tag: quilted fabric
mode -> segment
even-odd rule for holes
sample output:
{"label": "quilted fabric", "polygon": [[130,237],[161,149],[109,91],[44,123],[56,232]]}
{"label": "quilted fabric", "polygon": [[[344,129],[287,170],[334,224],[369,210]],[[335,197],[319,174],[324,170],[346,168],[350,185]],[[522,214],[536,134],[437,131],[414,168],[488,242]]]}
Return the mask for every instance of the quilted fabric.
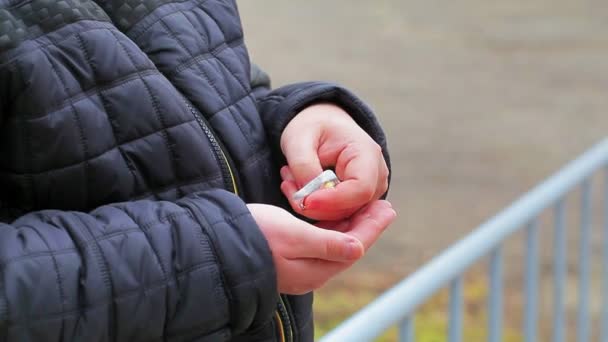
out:
{"label": "quilted fabric", "polygon": [[[385,138],[369,108],[341,86],[319,82],[300,83],[270,91],[269,79],[256,70],[252,89],[252,73],[235,2],[215,0],[17,0],[0,0],[0,220],[0,295],[0,341],[169,341],[276,340],[278,327],[273,319],[277,301],[276,276],[267,242],[246,209],[246,201],[286,206],[279,190],[278,169],[284,161],[279,148],[280,133],[299,110],[317,101],[331,101],[343,106],[385,148]],[[312,341],[311,296],[290,297],[287,303],[294,340]]]}
{"label": "quilted fabric", "polygon": [[80,20],[88,19],[95,20],[109,20],[106,14],[93,1],[79,0],[34,0],[25,2],[20,2],[14,1],[5,8],[0,8],[0,26],[2,34],[0,34],[0,51],[17,45],[25,39],[31,39],[70,23]]}

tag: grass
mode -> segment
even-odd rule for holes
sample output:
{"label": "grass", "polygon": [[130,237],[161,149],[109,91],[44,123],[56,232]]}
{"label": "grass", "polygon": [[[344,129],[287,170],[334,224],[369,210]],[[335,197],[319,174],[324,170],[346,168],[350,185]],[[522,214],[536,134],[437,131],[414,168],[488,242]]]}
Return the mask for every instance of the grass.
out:
{"label": "grass", "polygon": [[[316,293],[314,306],[315,314],[315,335],[318,339],[352,314],[370,302],[388,287],[387,281],[375,279],[372,275],[368,277],[349,280],[348,284],[332,285]],[[485,341],[487,337],[487,312],[486,308],[487,288],[486,278],[472,275],[465,280],[464,293],[464,307],[463,340],[468,342]],[[449,298],[447,290],[442,290],[425,303],[417,312],[414,322],[417,342],[435,342],[446,341],[447,329],[447,310]],[[514,328],[519,318],[515,317],[514,322],[506,321],[503,330],[503,341],[508,342],[522,341],[522,337],[519,331]],[[382,342],[397,341],[397,328],[392,328],[376,340]]]}

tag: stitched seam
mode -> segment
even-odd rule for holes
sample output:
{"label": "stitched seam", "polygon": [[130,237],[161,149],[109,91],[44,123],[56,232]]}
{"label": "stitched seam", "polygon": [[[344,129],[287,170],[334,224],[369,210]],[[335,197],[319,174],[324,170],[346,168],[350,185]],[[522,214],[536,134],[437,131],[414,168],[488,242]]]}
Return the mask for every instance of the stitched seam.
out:
{"label": "stitched seam", "polygon": [[[82,146],[84,158],[84,186],[82,186],[82,190],[84,193],[85,206],[88,206],[89,200],[89,193],[88,189],[89,183],[90,165],[88,161],[89,151],[88,144],[84,133],[84,129],[82,125],[81,119],[72,101],[70,99],[70,105],[72,113],[78,129],[80,144]],[[69,97],[69,90],[66,81],[60,75],[58,71],[56,66],[46,53],[42,53],[51,65],[51,69],[58,79],[63,87],[64,94]],[[84,52],[85,58],[88,62],[88,55],[85,48]],[[84,46],[81,37],[77,36],[83,48]]]}
{"label": "stitched seam", "polygon": [[[123,145],[119,144],[116,135],[116,127],[112,124],[112,120],[110,120],[110,115],[114,116],[112,113],[112,107],[106,96],[103,92],[104,89],[101,89],[97,87],[97,91],[101,104],[106,115],[106,119],[110,128],[112,132],[112,137],[114,140],[114,145],[118,151],[124,163],[127,170],[133,178],[133,183],[137,185],[137,176],[135,173],[135,168],[131,164],[129,160],[126,156],[125,152],[122,148]],[[141,77],[141,71],[134,64],[132,74],[134,73],[139,80]],[[118,43],[118,39],[114,33],[110,30],[107,31],[111,34]],[[142,181],[146,187],[147,185],[145,180],[142,176]]]}
{"label": "stitched seam", "polygon": [[[155,260],[157,263],[162,273],[163,280],[167,280],[167,273],[162,263],[160,256],[149,235],[149,228],[153,226],[141,226],[141,230],[145,237],[148,244],[152,250],[155,256]],[[137,221],[127,210],[122,211],[134,222],[137,224]],[[174,223],[174,219],[169,215],[167,219],[170,223]]]}
{"label": "stitched seam", "polygon": [[[53,256],[58,256],[67,254],[78,253],[79,249],[75,247],[73,248],[67,248],[54,251],[49,251],[37,252],[18,256],[10,258],[0,263],[0,269],[4,269],[12,264],[27,260],[44,257]],[[141,230],[138,226],[137,228],[131,228],[111,233],[98,238],[97,241],[102,242],[104,241],[120,235],[127,235],[133,233],[141,232]],[[91,241],[80,241],[82,251],[86,249],[91,245]],[[34,229],[33,227],[28,225],[23,227]]]}
{"label": "stitched seam", "polygon": [[[252,145],[247,135],[245,135],[242,125],[230,107],[229,107],[227,102],[221,94],[221,93],[216,86],[211,80],[201,64],[196,64],[201,75],[205,80],[214,90],[219,99],[221,100],[224,106],[228,107],[230,113],[233,119],[236,123],[241,133],[244,137],[250,148],[252,150]],[[160,20],[166,32],[189,54],[191,58],[193,58],[192,53],[186,46],[164,21]]]}
{"label": "stitched seam", "polygon": [[[127,157],[125,152],[122,148],[123,144],[119,144],[115,132],[116,128],[110,119],[110,110],[106,110],[106,118],[111,128],[115,143],[120,154],[124,162],[126,167],[130,173],[133,179],[134,184],[137,184],[137,176],[135,167]],[[116,41],[121,47],[124,53],[126,54],[130,61],[134,70],[134,74],[138,77],[136,78],[143,81],[141,82],[146,82],[142,79],[148,75],[143,75],[142,72],[135,64],[132,57],[119,39],[114,31],[108,29],[108,32],[113,36]],[[150,188],[146,181],[142,174],[141,180],[145,188]],[[110,105],[104,97],[101,101],[105,101],[104,108],[110,108]],[[99,90],[100,98],[102,97],[101,92]]]}
{"label": "stitched seam", "polygon": [[193,180],[183,181],[184,182],[179,182],[169,185],[158,187],[152,190],[145,193],[139,194],[132,198],[134,200],[143,199],[146,197],[171,190],[176,188],[177,186],[184,187],[190,186],[198,183],[203,184],[208,184],[215,181],[219,180],[223,180],[223,176],[221,174],[211,178],[207,175],[203,175],[198,177]]}
{"label": "stitched seam", "polygon": [[8,5],[7,9],[17,9],[18,7],[22,7],[32,2],[34,0],[20,0],[22,1],[17,0],[12,3],[11,4],[9,0],[9,7]]}
{"label": "stitched seam", "polygon": [[131,197],[131,200],[141,200],[153,195],[171,190],[178,186],[182,187],[186,187],[191,186],[197,184],[203,185],[211,183],[219,180],[223,180],[223,178],[220,174],[210,179],[208,175],[202,175],[192,180],[184,181],[176,183],[166,186],[158,187],[143,193],[139,194],[136,193],[135,195]]}
{"label": "stitched seam", "polygon": [[[137,71],[133,71],[126,75],[117,77],[116,79],[110,82],[101,82],[97,83],[92,87],[69,96],[63,99],[56,104],[45,109],[45,112],[39,113],[22,113],[25,117],[39,119],[52,115],[70,105],[72,105],[88,98],[92,95],[97,94],[101,91],[115,88],[138,79]],[[145,77],[159,74],[158,70],[151,68],[144,68],[142,73]]]}
{"label": "stitched seam", "polygon": [[[49,34],[63,27],[59,27],[49,32],[37,32],[34,34],[29,30],[28,33],[23,39],[18,42],[21,43],[29,41],[37,43],[37,39],[44,37]],[[80,22],[87,21],[93,21],[101,23],[105,23],[110,24],[109,20],[98,19],[92,18],[80,18],[69,23],[68,25],[76,24]],[[14,50],[14,47],[6,51],[3,51],[0,55],[0,59],[2,59],[2,55],[7,54]],[[17,55],[9,58],[16,58],[22,54],[20,53]],[[26,53],[33,50],[29,50],[21,52]],[[76,34],[84,32],[84,31],[80,32],[74,34]],[[43,45],[48,45],[47,43]]]}
{"label": "stitched seam", "polygon": [[214,286],[214,291],[215,293],[213,298],[217,301],[220,298],[226,298],[228,306],[229,315],[232,316],[232,295],[224,275],[222,271],[224,267],[223,262],[217,251],[218,249],[215,244],[214,240],[211,236],[212,232],[208,231],[208,228],[212,228],[211,226],[207,228],[208,222],[201,212],[197,216],[195,210],[197,208],[192,199],[191,202],[191,208],[187,203],[185,208],[189,213],[194,222],[198,223],[199,229],[195,227],[193,228],[195,233],[199,236],[201,246],[205,246],[205,238],[215,262],[218,267],[218,273],[217,277],[221,286]]}
{"label": "stitched seam", "polygon": [[[211,50],[211,53],[215,58],[238,83],[241,87],[241,88],[245,93],[249,93],[251,96],[251,89],[244,84],[242,80],[235,76],[235,72],[228,67],[223,61],[220,56],[217,55],[215,51]],[[226,35],[224,31],[215,18],[208,12],[201,8],[202,12],[213,21],[216,26],[220,31],[226,40]],[[189,22],[191,21],[185,16]],[[255,99],[252,100],[255,102]]]}
{"label": "stitched seam", "polygon": [[[44,36],[49,41],[45,43],[42,43],[39,41],[41,37],[29,41],[36,43],[36,46],[24,51],[20,52],[13,56],[7,58],[4,62],[0,63],[0,67],[5,67],[3,66],[7,64],[14,63],[20,56],[35,52],[40,49],[44,48],[50,45],[56,45],[70,39],[79,34],[83,34],[97,30],[107,30],[110,23],[106,21],[95,21],[101,24],[105,27],[97,27],[75,32],[68,35],[59,40],[52,40],[48,35]],[[10,50],[0,54],[0,61],[6,57],[3,56],[14,50]],[[84,20],[79,21],[93,21],[88,19]]]}
{"label": "stitched seam", "polygon": [[178,43],[180,47],[186,51],[190,57],[190,58],[186,59],[186,61],[194,59],[194,57],[192,53],[181,40],[177,36],[164,21],[164,18],[161,18],[159,21],[164,30],[172,39]]}
{"label": "stitched seam", "polygon": [[[162,127],[161,134],[165,143],[167,149],[169,153],[171,161],[171,165],[173,174],[177,180],[179,178],[177,174],[178,164],[175,152],[169,140],[169,134],[166,130],[167,125],[165,118],[162,113],[160,109],[158,99],[153,93],[148,83],[141,75],[138,70],[139,79],[140,78],[149,96],[152,101],[153,108],[158,120]],[[130,52],[126,48],[113,31],[110,31],[118,42],[123,51],[128,57],[132,66],[137,69],[134,59]],[[181,197],[183,196],[183,190],[179,187],[177,187],[178,196]]]}
{"label": "stitched seam", "polygon": [[[65,304],[67,298],[65,294],[62,277],[59,269],[56,257],[52,252],[50,246],[46,240],[40,232],[36,228],[32,227],[27,227],[34,231],[44,243],[48,250],[52,260],[54,269],[56,273],[56,278],[61,305],[61,311],[66,311]],[[66,320],[62,319],[61,331],[60,340],[63,339],[63,332],[65,328],[65,321]]]}
{"label": "stitched seam", "polygon": [[[80,135],[80,141],[82,145],[85,160],[84,161],[84,179],[85,179],[83,188],[85,201],[85,207],[88,207],[89,203],[89,181],[90,167],[88,159],[89,157],[89,149],[80,118],[73,103],[72,102],[72,107]],[[93,72],[93,79],[96,80],[97,71],[93,65],[91,61],[91,57],[88,52],[81,35],[76,35],[76,38],[80,44],[85,60],[90,67]],[[66,95],[70,96],[67,92],[67,86],[66,88]]]}
{"label": "stitched seam", "polygon": [[[237,103],[232,103],[232,105],[228,105],[227,101],[224,100],[221,96],[218,90],[215,86],[211,81],[208,76],[201,64],[198,64],[200,70],[203,71],[205,77],[210,84],[215,90],[220,98],[222,98],[224,104],[226,108],[227,107],[243,136],[247,142],[251,150],[253,150],[252,142],[247,134],[245,134],[245,131],[242,126],[241,121],[237,118],[232,106]],[[222,34],[225,42],[226,40],[226,34],[215,19],[202,7],[197,8],[213,21],[219,30]],[[234,74],[212,50],[209,52],[215,57],[214,60],[217,60],[228,72],[233,78],[237,78]],[[248,91],[241,81],[237,79],[237,82],[240,84],[246,95],[251,97],[254,103],[256,102],[253,96],[250,91]],[[182,13],[182,14],[195,31],[198,32],[195,26],[192,22],[187,16]],[[207,58],[206,62],[210,63],[212,61]]]}
{"label": "stitched seam", "polygon": [[[160,123],[163,128],[160,133],[162,136],[165,144],[170,156],[172,170],[176,180],[179,179],[177,172],[178,166],[177,168],[178,163],[176,158],[176,154],[173,147],[169,140],[169,134],[165,127],[167,127],[165,119],[159,107],[158,99],[154,96],[148,83],[142,77],[142,81],[149,95],[152,99],[154,111]],[[184,191],[178,186],[176,189],[178,193],[178,197],[182,197],[184,195]]]}
{"label": "stitched seam", "polygon": [[226,49],[233,48],[240,45],[244,43],[242,36],[231,41],[222,43],[216,47],[209,51],[205,51],[198,54],[192,54],[192,57],[187,59],[183,62],[179,64],[171,71],[167,73],[168,76],[172,76],[190,68],[198,63],[214,57],[216,56],[210,51],[214,50],[215,53],[220,53]]}
{"label": "stitched seam", "polygon": [[[140,36],[144,34],[152,27],[157,23],[162,20],[166,17],[178,12],[182,11],[183,10],[178,8],[174,10],[174,11],[166,13],[166,14],[158,18],[154,21],[150,23],[147,27],[143,28],[141,32],[131,38],[133,41],[137,40]],[[192,6],[189,8],[194,8],[203,4],[209,0],[195,0],[197,1],[193,1]],[[158,7],[153,11],[148,15],[150,15],[155,11],[159,10],[159,8],[166,6],[175,5],[174,3],[170,3]],[[137,27],[137,23],[133,24],[129,30],[131,32],[136,25]]]}
{"label": "stitched seam", "polygon": [[211,120],[214,116],[231,107],[233,107],[240,103],[242,101],[246,99],[250,98],[249,94],[245,94],[245,95],[239,98],[234,101],[229,105],[223,107],[215,112],[210,114],[208,118],[208,120]]}
{"label": "stitched seam", "polygon": [[[169,214],[166,215],[158,219],[159,220],[152,221],[139,225],[138,226],[142,229],[148,230],[153,227],[160,224],[173,223],[175,223],[175,220],[182,217],[190,217],[189,213],[187,211],[183,210],[180,212],[176,212]],[[136,221],[130,214],[125,211],[125,214],[131,218],[136,224]]]}
{"label": "stitched seam", "polygon": [[[97,260],[98,266],[101,272],[102,278],[108,289],[110,299],[115,298],[115,291],[111,274],[109,271],[110,267],[108,262],[99,244],[87,223],[84,220],[80,215],[76,214],[75,216],[83,225],[86,231],[92,240],[90,244],[91,249]],[[117,308],[115,302],[110,300],[113,314],[110,315],[109,324],[109,330],[108,334],[113,337],[113,340],[116,340],[116,312]]]}
{"label": "stitched seam", "polygon": [[220,224],[225,223],[233,223],[239,219],[246,216],[250,216],[252,214],[249,212],[244,212],[242,213],[233,215],[228,217],[224,217],[221,219],[213,222],[208,224],[213,228]]}
{"label": "stitched seam", "polygon": [[[120,301],[133,296],[138,295],[142,292],[146,292],[153,291],[174,283],[179,279],[184,278],[195,272],[205,268],[213,268],[218,267],[213,264],[203,263],[199,263],[181,272],[171,275],[170,279],[153,282],[148,286],[140,286],[134,289],[127,291],[120,295],[114,296],[107,300],[102,301],[63,312],[60,312],[28,317],[28,323],[50,320],[60,319],[78,314],[84,311],[97,309],[104,306],[111,305],[116,301]],[[13,321],[6,325],[13,328],[22,326],[26,322],[20,321]]]}
{"label": "stitched seam", "polygon": [[[121,229],[118,231],[112,232],[99,237],[97,239],[91,240],[80,241],[80,247],[84,249],[88,248],[92,241],[102,242],[104,241],[120,235],[127,235],[131,233],[141,232],[143,228],[149,229],[148,228],[162,223],[164,224],[168,220],[174,220],[180,217],[189,216],[188,212],[184,211],[182,212],[172,213],[161,217],[156,220],[154,220],[147,222],[135,227],[122,226],[116,227],[110,227],[110,229]],[[0,269],[3,269],[9,266],[10,264],[18,262],[22,260],[27,260],[33,258],[43,257],[53,255],[60,255],[72,253],[78,251],[78,248],[74,247],[75,248],[67,248],[54,251],[48,251],[36,252],[24,255],[13,257],[5,260],[0,263]],[[23,225],[18,228],[26,228],[35,229],[32,225]]]}
{"label": "stitched seam", "polygon": [[[9,172],[0,170],[0,174],[9,174],[13,176],[20,177],[27,177],[33,175],[39,175],[53,172],[65,169],[79,165],[85,162],[83,161],[77,161],[79,162],[72,163],[68,165],[60,166],[45,170],[33,172],[17,172],[9,171]],[[95,155],[89,156],[89,161],[99,158],[112,151],[119,148],[121,146],[127,145],[147,138],[153,135],[158,134],[162,130],[159,130],[146,135],[129,140],[122,143],[117,146],[112,147]],[[188,121],[184,122],[173,125],[165,128],[166,129],[172,129],[179,126],[189,124],[194,121],[196,121],[193,118]]]}
{"label": "stitched seam", "polygon": [[[32,145],[31,130],[27,129],[26,120],[23,116],[20,121],[21,121],[21,128],[23,139],[24,139],[23,144],[25,148],[27,155],[25,159],[25,163],[27,168],[32,169],[34,164],[34,156],[32,152],[33,148]],[[26,189],[29,188],[30,192],[30,201],[32,206],[34,206],[36,201],[36,192],[34,179],[33,175],[27,175],[26,177],[25,184],[27,184]],[[16,70],[18,70],[19,74],[23,80],[26,87],[29,87],[31,83],[30,81],[25,81],[22,67],[19,63],[15,63]]]}
{"label": "stitched seam", "polygon": [[[245,94],[236,101],[232,100],[232,104],[229,106],[227,106],[232,113],[232,108],[241,100],[245,97],[249,97],[255,105],[256,101],[250,89],[236,76],[235,72],[228,67],[221,58],[218,54],[226,50],[222,48],[222,51],[218,52],[210,50],[211,55],[219,62],[232,77],[232,78],[236,80]],[[220,26],[216,19],[210,14],[202,8],[200,9],[207,17],[211,19],[220,31],[226,40],[226,34]],[[188,16],[183,13],[182,14],[190,24],[196,32],[196,28]],[[241,128],[241,131],[245,137],[248,142],[253,151],[253,146],[249,140],[247,134],[246,136]],[[231,50],[234,55],[232,46]],[[241,35],[238,39],[242,39]]]}

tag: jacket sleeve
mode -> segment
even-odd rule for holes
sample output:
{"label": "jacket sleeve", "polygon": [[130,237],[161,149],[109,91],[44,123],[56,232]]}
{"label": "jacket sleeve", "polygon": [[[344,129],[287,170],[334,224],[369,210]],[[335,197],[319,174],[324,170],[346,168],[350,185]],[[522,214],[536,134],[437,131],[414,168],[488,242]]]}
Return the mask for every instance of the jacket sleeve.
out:
{"label": "jacket sleeve", "polygon": [[382,147],[383,155],[389,168],[391,167],[386,138],[384,132],[372,110],[352,92],[337,84],[325,82],[306,82],[291,84],[272,90],[270,79],[266,73],[256,65],[252,63],[251,70],[251,88],[258,101],[258,106],[266,131],[269,141],[272,146],[280,166],[286,163],[280,148],[280,139],[283,131],[287,125],[301,110],[315,103],[326,102],[338,105],[351,115],[355,122],[363,129]]}
{"label": "jacket sleeve", "polygon": [[48,210],[30,213],[8,224],[0,224],[0,340],[5,341],[116,341],[197,340],[222,341],[270,320],[277,298],[276,277],[271,255],[266,241],[244,203],[237,196],[222,190],[212,190],[191,195],[174,202],[144,200],[103,206],[89,213]]}

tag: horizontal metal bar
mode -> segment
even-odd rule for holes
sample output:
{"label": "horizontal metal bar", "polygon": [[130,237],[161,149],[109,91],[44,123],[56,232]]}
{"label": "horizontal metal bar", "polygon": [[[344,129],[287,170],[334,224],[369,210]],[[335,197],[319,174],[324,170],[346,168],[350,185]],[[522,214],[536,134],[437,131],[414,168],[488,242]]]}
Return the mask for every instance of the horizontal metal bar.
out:
{"label": "horizontal metal bar", "polygon": [[477,228],[463,239],[454,244],[417,271],[378,298],[320,340],[325,341],[371,340],[408,315],[425,300],[465,270],[482,256],[486,254],[513,233],[581,181],[608,161],[608,139],[606,139],[572,162],[550,178],[523,196],[510,206]]}

